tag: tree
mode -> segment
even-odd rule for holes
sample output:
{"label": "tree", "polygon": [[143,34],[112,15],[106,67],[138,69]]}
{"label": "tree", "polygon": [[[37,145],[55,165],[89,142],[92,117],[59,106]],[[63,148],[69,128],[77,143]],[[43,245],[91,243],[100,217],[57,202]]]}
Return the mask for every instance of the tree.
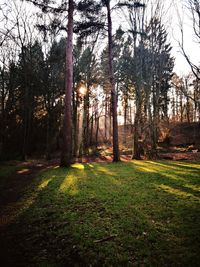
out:
{"label": "tree", "polygon": [[[65,90],[64,113],[62,134],[63,136],[63,140],[61,156],[60,163],[61,166],[69,167],[71,163],[72,159],[72,105],[73,79],[73,31],[77,32],[81,31],[81,35],[82,37],[86,36],[96,29],[100,24],[96,21],[98,12],[100,5],[89,0],[80,1],[79,0],[77,4],[76,1],[68,0],[68,20],[67,33],[66,56],[66,69]],[[28,0],[30,2],[41,8],[43,12],[63,13],[66,9],[66,5],[65,4],[55,7],[50,5],[52,1]],[[75,7],[82,14],[83,14],[84,19],[77,23],[74,23],[74,19],[73,16]],[[94,16],[90,15],[94,12]],[[40,28],[43,28],[43,26],[40,25]],[[96,7],[96,11],[94,11]]]}
{"label": "tree", "polygon": [[[192,23],[193,32],[196,40],[195,41],[199,47],[200,43],[200,4],[198,0],[185,0],[185,3],[188,10],[189,11]],[[178,9],[177,12],[179,18],[181,35],[181,40],[179,41],[178,42],[184,57],[189,65],[193,74],[196,78],[198,80],[200,80],[200,67],[191,60],[185,48],[184,43],[184,30],[183,23],[181,20],[179,12],[178,13]]]}
{"label": "tree", "polygon": [[157,157],[157,144],[159,136],[159,126],[160,118],[168,119],[167,111],[168,101],[168,91],[170,87],[170,80],[171,80],[174,63],[174,61],[170,54],[171,48],[170,44],[167,41],[167,33],[164,26],[158,18],[154,17],[151,20],[147,29],[147,39],[145,43],[147,51],[148,49],[149,61],[147,65],[146,76],[147,79],[145,83],[149,84],[149,91],[148,99],[152,99],[152,103],[148,102],[148,113],[150,121],[150,130],[152,143],[151,148],[149,152],[151,157]]}
{"label": "tree", "polygon": [[68,13],[67,39],[66,52],[66,72],[65,93],[65,105],[64,109],[63,130],[63,139],[62,150],[61,155],[60,166],[67,167],[71,166],[72,150],[72,97],[73,75],[73,19],[74,5],[73,0],[69,0]]}
{"label": "tree", "polygon": [[117,66],[116,65],[118,74],[117,75],[119,84],[119,88],[121,93],[121,99],[123,107],[124,113],[124,124],[123,143],[126,144],[127,130],[127,124],[131,122],[130,117],[128,114],[129,105],[134,98],[134,86],[132,80],[133,72],[134,74],[133,67],[132,46],[132,40],[130,36],[127,37],[127,39],[123,37],[124,33],[122,30],[120,35],[119,32],[120,32],[120,28],[116,33],[116,38],[118,34],[118,37],[121,43],[119,44],[120,48],[118,53]]}
{"label": "tree", "polygon": [[194,121],[198,121],[200,117],[200,95],[199,84],[199,80],[195,78],[193,74],[191,73],[182,77],[180,77],[175,73],[172,78],[172,85],[176,101],[176,116],[174,116],[177,121],[180,120],[181,122],[185,121],[189,122]]}
{"label": "tree", "polygon": [[134,127],[133,144],[133,148],[132,159],[141,159],[141,153],[142,151],[140,141],[141,143],[142,115],[142,110],[144,102],[144,76],[143,78],[144,70],[144,48],[145,28],[144,21],[145,17],[145,13],[146,5],[139,2],[141,1],[136,1],[132,4],[128,4],[129,18],[131,27],[129,31],[130,32],[133,44],[133,53],[132,51],[133,56],[132,65],[133,63],[132,79],[131,79],[134,86],[135,94],[135,106],[136,112],[135,110]]}
{"label": "tree", "polygon": [[112,110],[113,128],[113,161],[116,162],[120,160],[119,150],[118,135],[118,131],[117,112],[117,95],[115,87],[114,75],[113,68],[113,48],[112,29],[111,9],[110,6],[110,0],[106,0],[102,3],[106,6],[107,10],[108,33],[108,53],[109,71],[109,75],[111,91],[111,99],[112,107],[111,105]]}
{"label": "tree", "polygon": [[42,96],[44,100],[45,109],[47,113],[46,118],[46,158],[49,159],[51,158],[51,150],[57,148],[59,145],[59,135],[61,124],[61,115],[63,112],[63,105],[62,96],[64,95],[65,83],[64,79],[65,75],[65,64],[66,42],[65,38],[61,38],[58,42],[54,41],[51,46],[49,51],[47,53],[45,62],[43,70],[43,76],[42,78],[43,82],[42,91]]}

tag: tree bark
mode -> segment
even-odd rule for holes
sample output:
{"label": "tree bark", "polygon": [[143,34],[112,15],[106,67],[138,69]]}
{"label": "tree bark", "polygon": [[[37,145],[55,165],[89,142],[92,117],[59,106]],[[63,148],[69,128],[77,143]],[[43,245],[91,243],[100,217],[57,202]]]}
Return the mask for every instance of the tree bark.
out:
{"label": "tree bark", "polygon": [[78,139],[79,133],[79,122],[78,109],[79,101],[78,88],[76,88],[76,93],[74,90],[72,95],[73,101],[73,118],[72,116],[73,124],[73,157],[77,157],[78,153],[78,145],[79,137]]}
{"label": "tree bark", "polygon": [[136,97],[136,110],[134,122],[134,129],[133,146],[133,152],[132,159],[136,159],[140,160],[141,158],[141,145],[139,144],[140,134],[140,122],[142,110],[142,103],[140,97]]}
{"label": "tree bark", "polygon": [[68,37],[67,35],[66,54],[66,70],[65,91],[65,102],[64,111],[63,132],[63,144],[61,154],[60,166],[67,167],[71,166],[72,154],[72,102],[72,96],[73,74],[73,54],[72,56],[73,48],[73,15],[74,7],[73,0],[69,0],[68,3],[69,3],[68,12],[68,22],[67,31]]}
{"label": "tree bark", "polygon": [[83,153],[84,155],[88,155],[89,153],[89,86],[88,86],[86,95],[84,96],[83,113],[83,131],[82,135],[83,145]]}
{"label": "tree bark", "polygon": [[123,143],[126,144],[127,127],[127,118],[128,104],[128,97],[126,94],[124,97],[124,130],[123,139]]}
{"label": "tree bark", "polygon": [[98,147],[98,143],[99,129],[99,117],[97,113],[95,115],[96,132],[95,135],[95,144],[96,152]]}
{"label": "tree bark", "polygon": [[1,87],[2,87],[1,98],[1,105],[0,122],[0,132],[1,136],[0,137],[1,137],[0,142],[0,158],[2,154],[3,156],[4,149],[3,149],[5,145],[5,127],[6,129],[5,124],[5,89],[4,72],[4,66],[1,71],[1,78],[2,82]]}
{"label": "tree bark", "polygon": [[113,118],[112,122],[113,126],[113,160],[114,162],[118,162],[120,159],[119,151],[118,136],[118,130],[117,111],[117,94],[115,89],[115,85],[113,67],[113,50],[112,31],[112,23],[110,5],[110,0],[106,3],[107,10],[108,30],[108,37],[109,55],[109,72],[111,91],[112,117]]}
{"label": "tree bark", "polygon": [[107,94],[106,92],[105,103],[105,110],[104,125],[104,142],[107,143],[107,106],[108,108],[107,99]]}

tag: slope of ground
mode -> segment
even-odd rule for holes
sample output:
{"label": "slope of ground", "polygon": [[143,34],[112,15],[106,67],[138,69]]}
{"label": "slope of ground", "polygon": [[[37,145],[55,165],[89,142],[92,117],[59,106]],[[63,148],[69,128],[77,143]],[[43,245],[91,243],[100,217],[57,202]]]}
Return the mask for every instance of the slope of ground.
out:
{"label": "slope of ground", "polygon": [[193,145],[200,148],[200,124],[198,123],[188,123],[184,122],[186,123],[175,123],[170,125],[169,132],[169,145],[172,146],[184,146]]}
{"label": "slope of ground", "polygon": [[[163,122],[161,124],[159,141],[161,142],[165,141],[166,137],[168,138],[167,142],[169,147],[178,146],[188,147],[186,146],[191,145],[198,146],[200,149],[200,124],[198,123],[189,123],[185,122],[181,123],[172,123],[168,124]],[[133,128],[131,125],[127,125],[126,130],[126,147],[131,148],[132,148],[133,138]],[[120,144],[123,144],[124,138],[124,126],[119,126],[119,140]]]}
{"label": "slope of ground", "polygon": [[[10,205],[17,209],[12,220],[5,220],[0,229],[1,259],[0,265],[4,267],[13,266],[47,266],[51,267],[84,266],[195,266],[199,265],[200,219],[200,164],[194,163],[163,161],[132,161],[112,164],[108,163],[100,163],[76,164],[69,170],[63,169],[56,166],[39,174],[27,189]],[[1,190],[7,190],[6,182],[1,186]],[[15,177],[20,183],[19,177]]]}

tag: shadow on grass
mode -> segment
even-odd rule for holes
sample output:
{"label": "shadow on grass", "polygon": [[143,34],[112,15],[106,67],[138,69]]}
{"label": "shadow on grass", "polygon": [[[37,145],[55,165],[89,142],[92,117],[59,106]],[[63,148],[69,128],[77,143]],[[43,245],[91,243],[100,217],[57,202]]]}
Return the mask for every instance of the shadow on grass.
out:
{"label": "shadow on grass", "polygon": [[[199,182],[198,173],[200,173],[200,167],[189,168],[183,168],[183,173],[179,173],[181,167],[169,162],[153,162],[133,161],[128,163],[108,164],[77,164],[68,171],[61,168],[54,169],[44,173],[30,194],[32,200],[27,207],[23,209],[15,221],[9,228],[9,232],[4,241],[4,247],[11,250],[5,254],[6,266],[54,266],[58,267],[71,266],[191,266],[198,266],[199,238],[199,225],[200,215],[197,185]],[[111,238],[106,242],[102,241],[106,236]]]}

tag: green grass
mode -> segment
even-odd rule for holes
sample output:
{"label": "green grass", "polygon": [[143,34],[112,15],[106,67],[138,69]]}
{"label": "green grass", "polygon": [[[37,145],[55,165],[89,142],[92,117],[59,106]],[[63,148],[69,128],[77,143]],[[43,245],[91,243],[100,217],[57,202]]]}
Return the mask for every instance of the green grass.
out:
{"label": "green grass", "polygon": [[12,254],[22,266],[46,266],[53,267],[76,266],[193,266],[200,266],[199,256],[200,232],[200,164],[194,163],[162,161],[155,162],[149,161],[133,161],[126,163],[107,163],[76,164],[69,170],[58,167],[44,172],[36,180],[32,188],[20,202],[24,201],[24,206],[17,215],[9,229],[10,233],[8,241],[17,240],[16,246],[12,245]]}

